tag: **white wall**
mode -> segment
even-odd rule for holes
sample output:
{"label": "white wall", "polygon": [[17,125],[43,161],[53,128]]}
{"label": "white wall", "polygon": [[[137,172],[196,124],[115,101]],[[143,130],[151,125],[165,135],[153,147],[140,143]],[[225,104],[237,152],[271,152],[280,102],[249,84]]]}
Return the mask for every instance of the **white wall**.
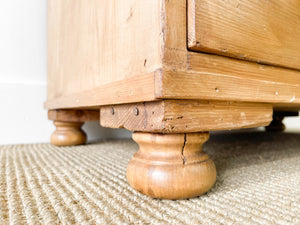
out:
{"label": "white wall", "polygon": [[[0,112],[0,144],[32,143],[37,142],[49,142],[50,135],[54,129],[52,122],[47,120],[47,111],[43,109],[43,104],[46,99],[46,17],[47,13],[46,6],[46,0],[10,0],[8,1],[0,1],[0,101],[1,105]],[[84,129],[88,134],[90,140],[102,138],[129,137],[131,133],[123,130],[116,130],[101,128],[97,122],[89,122],[84,125]]]}
{"label": "white wall", "polygon": [[[48,142],[50,135],[54,128],[51,122],[47,120],[47,112],[43,108],[43,104],[46,99],[46,16],[47,12],[46,7],[46,0],[4,0],[0,2],[0,101],[1,105],[0,112],[0,144],[32,143],[35,142]],[[129,137],[131,133],[121,130],[115,130],[100,128],[97,123],[87,123],[84,127],[88,134],[90,139]],[[296,129],[300,128],[300,123],[299,118],[290,118],[286,120],[288,128]]]}

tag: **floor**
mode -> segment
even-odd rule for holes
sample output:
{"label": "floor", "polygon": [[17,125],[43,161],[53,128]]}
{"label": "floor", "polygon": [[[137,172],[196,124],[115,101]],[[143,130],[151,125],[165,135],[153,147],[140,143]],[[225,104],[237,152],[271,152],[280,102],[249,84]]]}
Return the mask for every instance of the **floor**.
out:
{"label": "floor", "polygon": [[82,146],[58,148],[48,144],[14,145],[0,146],[0,224],[252,224],[300,224],[300,133],[269,133],[253,130],[243,132],[213,133],[209,142],[204,145],[204,150],[214,159],[218,173],[217,181],[214,187],[206,194],[194,199],[175,201],[152,199],[133,190],[126,182],[126,166],[132,155],[138,150],[138,146],[131,140],[103,141]]}

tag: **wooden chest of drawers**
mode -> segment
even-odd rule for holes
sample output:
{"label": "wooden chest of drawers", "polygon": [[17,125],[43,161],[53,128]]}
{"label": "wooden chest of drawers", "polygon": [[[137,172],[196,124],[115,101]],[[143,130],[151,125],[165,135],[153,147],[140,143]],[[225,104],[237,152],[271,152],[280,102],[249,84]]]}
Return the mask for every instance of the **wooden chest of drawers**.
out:
{"label": "wooden chest of drawers", "polygon": [[140,1],[128,0],[96,1],[76,0],[48,0],[48,98],[45,106],[49,111],[49,119],[54,120],[57,127],[51,138],[51,142],[56,145],[84,144],[86,137],[80,128],[84,121],[99,120],[102,126],[117,128],[124,128],[134,131],[133,138],[141,147],[128,165],[127,178],[132,187],[145,194],[158,198],[178,199],[197,196],[208,191],[215,182],[216,174],[214,163],[201,149],[202,145],[208,138],[208,131],[266,126],[275,118],[269,129],[282,129],[281,120],[286,115],[296,115],[300,108],[300,2],[296,0],[259,1],[249,0],[232,1],[214,0],[150,0]]}

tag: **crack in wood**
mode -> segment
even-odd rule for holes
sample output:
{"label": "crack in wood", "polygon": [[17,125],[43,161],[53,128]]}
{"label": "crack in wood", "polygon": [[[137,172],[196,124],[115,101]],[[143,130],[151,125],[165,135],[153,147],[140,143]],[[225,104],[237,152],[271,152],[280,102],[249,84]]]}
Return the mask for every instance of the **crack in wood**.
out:
{"label": "crack in wood", "polygon": [[181,152],[181,156],[183,161],[183,165],[187,164],[186,163],[186,159],[184,155],[184,151],[187,139],[186,134],[184,134],[184,141]]}

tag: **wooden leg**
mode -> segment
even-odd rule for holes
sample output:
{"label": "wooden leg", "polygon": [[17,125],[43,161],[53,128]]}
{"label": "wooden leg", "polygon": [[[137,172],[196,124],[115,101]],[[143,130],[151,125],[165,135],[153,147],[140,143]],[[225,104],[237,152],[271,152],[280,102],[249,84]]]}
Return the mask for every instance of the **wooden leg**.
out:
{"label": "wooden leg", "polygon": [[53,120],[56,127],[56,129],[51,136],[51,144],[58,146],[67,146],[78,145],[86,143],[87,137],[83,130],[81,128],[85,121],[99,121],[99,115],[100,117],[99,109],[90,110],[86,109],[77,110],[73,109],[59,109],[55,110],[48,110],[48,119]]}
{"label": "wooden leg", "polygon": [[285,130],[285,126],[283,122],[282,122],[284,118],[284,116],[278,116],[274,115],[273,118],[272,122],[270,123],[271,124],[265,127],[266,131],[271,132],[281,132]]}
{"label": "wooden leg", "polygon": [[184,100],[162,100],[160,101],[104,106],[101,107],[100,119],[100,124],[105,127],[118,128],[125,128],[135,132],[132,138],[139,144],[140,149],[129,162],[127,170],[127,177],[128,181],[133,188],[147,195],[155,198],[172,199],[180,199],[196,197],[206,192],[214,185],[216,178],[216,169],[214,164],[207,154],[202,151],[202,145],[208,140],[209,134],[207,131],[233,129],[255,127],[268,125],[272,119],[273,109],[272,105],[259,103],[228,102],[212,101]]}
{"label": "wooden leg", "polygon": [[139,145],[140,149],[132,158],[128,165],[127,172],[127,177],[128,181],[133,188],[142,193],[155,198],[170,199],[182,199],[195,197],[206,193],[214,184],[216,180],[216,169],[214,163],[206,153],[202,151],[202,145],[209,139],[209,132],[180,134],[157,134],[137,132],[133,134],[133,138]]}
{"label": "wooden leg", "polygon": [[265,127],[266,131],[271,132],[281,132],[285,130],[285,126],[283,122],[283,119],[286,117],[295,117],[299,116],[299,112],[297,111],[274,111],[273,114],[272,121],[269,125]]}
{"label": "wooden leg", "polygon": [[56,126],[56,129],[51,136],[51,144],[58,146],[69,146],[85,144],[87,139],[86,135],[82,129],[81,128],[84,123],[82,122],[70,122],[54,121],[54,125]]}

